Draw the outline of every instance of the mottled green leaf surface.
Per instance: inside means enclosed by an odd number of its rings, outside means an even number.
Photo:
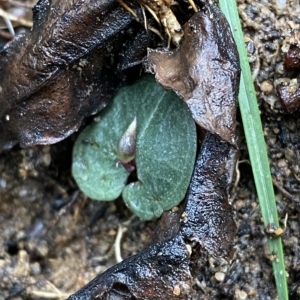
[[[100,122],[95,122],[86,128],[79,136],[75,144],[73,152],[73,158],[72,173],[78,185],[83,192],[92,199],[99,200],[108,201],[116,199],[122,192],[128,178],[129,174],[118,161],[116,150],[116,146],[120,137],[120,123],[115,119],[110,118],[111,112],[111,106],[100,116]],[[117,118],[122,118],[119,114]]]
[[[155,81],[154,77],[147,75],[134,84],[120,89],[112,101],[100,115],[100,120],[87,127],[81,134],[75,144],[73,156],[73,174],[81,190],[91,198],[99,200],[111,200],[117,198],[123,190],[123,199],[133,212],[145,220],[160,216],[162,212],[175,206],[183,199],[189,184],[194,165],[196,150],[196,131],[194,122],[186,105],[173,91],[166,91]],[[136,163],[138,182],[133,182],[125,186],[129,174],[118,161],[117,152],[117,145],[120,138],[134,118],[137,117]]]

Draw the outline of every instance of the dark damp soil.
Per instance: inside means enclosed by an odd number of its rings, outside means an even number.
[[[0,156],[0,299],[64,299],[119,260],[137,253],[149,243],[153,235],[156,222],[145,222],[133,217],[120,199],[114,202],[99,202],[88,199],[78,191],[70,172],[72,149],[76,134],[64,141],[52,146],[38,146],[25,149],[16,148]],[[299,112],[289,114],[285,112],[276,95],[275,86],[279,79],[298,78],[296,73],[286,73],[283,68],[283,59],[282,46],[289,42],[293,29],[299,28],[299,19],[300,9],[298,1],[289,1],[285,9],[279,10],[274,1],[253,1],[239,0],[239,6],[258,96],[266,139],[279,214],[281,222],[288,213],[287,229],[283,240],[290,299],[300,299],[300,218],[300,127]],[[199,274],[195,281],[197,292],[193,299],[276,299],[276,290],[271,267],[272,254],[268,251],[267,240],[262,221],[245,143],[243,138],[239,168],[240,175],[232,194],[232,202],[237,212],[238,233],[236,237],[236,254],[230,265],[218,260],[208,257],[202,262]]]

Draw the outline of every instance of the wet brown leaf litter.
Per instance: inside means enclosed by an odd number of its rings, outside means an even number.
[[[213,6],[208,12],[214,16],[212,19],[208,13],[198,12],[184,26],[184,35],[180,47],[172,51],[166,50],[148,50],[148,67],[156,76],[157,81],[162,84],[165,88],[172,88],[186,101],[191,112],[197,124],[209,131],[218,135],[226,141],[233,144],[236,144],[236,101],[238,89],[239,77],[239,67],[237,51],[229,27],[225,18],[221,12]]]
[[[76,3],[72,4],[62,1],[40,1],[33,10],[34,25],[30,34],[14,39],[1,53],[1,107],[0,111],[1,121],[1,133],[0,137],[1,149],[8,149],[18,142],[23,146],[54,143],[65,138],[78,129],[84,117],[95,113],[105,106],[122,79],[122,75],[116,65],[125,63],[122,59],[122,54],[127,58],[126,52],[128,37],[121,31],[132,28],[130,41],[137,41],[135,46],[130,49],[138,53],[131,59],[142,59],[141,55],[150,44],[151,39],[146,32],[140,33],[141,28],[130,27],[133,17],[121,8],[116,1]]]
[[[216,7],[195,1],[199,10],[196,14],[187,1],[178,1],[178,5],[169,6],[184,31],[178,47],[165,48],[172,38],[165,22],[161,28],[149,12],[134,1],[125,1],[136,14],[138,19],[116,1],[106,1],[40,1],[34,9],[34,25],[32,31],[23,37],[18,36],[4,47],[0,55],[1,115],[0,131],[1,149],[10,149],[13,145],[30,146],[24,149],[16,147],[0,154],[0,230],[1,234],[0,259],[0,299],[64,299],[78,290],[70,299],[275,299],[276,291],[270,262],[277,254],[267,252],[266,234],[261,221],[250,167],[245,161],[248,157],[242,134],[240,150],[240,163],[237,163],[235,108],[239,71],[235,47],[227,23]],[[79,192],[70,175],[71,153],[76,134],[70,135],[79,128],[84,118],[99,111],[105,105],[122,82],[135,80],[141,72],[141,64],[155,73],[158,81],[165,87],[174,89],[188,104],[197,123],[209,131],[202,142],[188,193],[184,204],[163,215],[156,230],[156,222],[145,222],[133,217],[121,201],[110,203],[91,201]],[[291,115],[285,111],[276,92],[276,86],[290,87],[288,92],[297,92],[297,69],[285,71],[284,67],[297,64],[296,57],[299,5],[295,2],[280,10],[274,2],[258,3],[250,1],[238,1],[261,111],[280,217],[283,221],[288,213],[287,228],[283,238],[291,300],[300,298],[299,257],[299,125],[297,109]],[[235,169],[238,174],[235,188],[230,189]],[[147,17],[148,30],[145,30],[144,13]],[[154,32],[150,28],[156,28],[164,40]],[[64,139],[59,143],[49,146],[36,146],[42,144],[52,144]],[[215,104],[215,98],[221,99],[221,104]],[[204,131],[199,131],[199,139],[204,135]]]

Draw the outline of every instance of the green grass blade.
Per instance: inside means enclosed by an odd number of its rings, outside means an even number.
[[[242,31],[237,7],[236,0],[219,0],[220,7],[230,24],[239,52],[242,72],[241,76],[239,96],[239,103],[249,154],[262,215],[265,226],[273,222],[278,228],[279,224],[277,210],[269,164],[266,146],[263,133],[262,125],[250,68],[248,60],[247,53],[244,41],[244,36]],[[270,253],[276,254],[276,259],[272,262],[279,300],[284,300],[288,299],[288,293],[282,243],[281,238],[268,238]]]

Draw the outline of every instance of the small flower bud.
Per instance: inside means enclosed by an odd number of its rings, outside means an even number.
[[[135,117],[132,122],[126,130],[125,132],[120,139],[117,146],[117,151],[119,158],[122,162],[126,163],[134,159],[136,150],[136,129],[137,125],[136,121],[136,117]]]

